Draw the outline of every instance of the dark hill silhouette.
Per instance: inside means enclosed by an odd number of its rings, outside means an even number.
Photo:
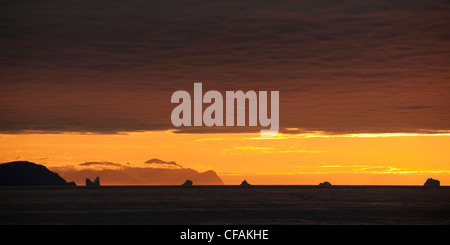
[[[73,185],[73,183],[67,183],[62,177],[46,168],[45,166],[26,161],[14,161],[16,162],[11,162],[0,164],[0,186],[56,186]]]

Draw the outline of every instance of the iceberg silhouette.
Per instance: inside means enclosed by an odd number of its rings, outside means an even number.
[[[331,183],[327,181],[319,183],[319,186],[331,186]]]
[[[86,186],[100,186],[100,184],[99,177],[98,177],[93,181],[92,181],[88,178],[86,178]]]
[[[244,179],[240,185],[241,186],[250,186],[250,184],[245,180]]]
[[[181,185],[184,186],[192,186],[193,184],[194,183],[190,180],[188,179]]]
[[[440,186],[440,181],[436,179],[430,178],[428,178],[424,184],[424,186]]]

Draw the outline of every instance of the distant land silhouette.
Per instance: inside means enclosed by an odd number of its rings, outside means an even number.
[[[77,183],[84,183],[85,178],[94,178],[99,176],[102,182],[102,185],[179,185],[188,179],[192,181],[197,185],[223,185],[224,183],[216,173],[211,170],[201,173],[192,169],[179,167],[175,168],[129,167],[124,167],[119,169],[90,169],[74,170],[76,169],[60,170],[58,173],[64,178],[68,180],[74,181]]]
[[[74,185],[74,183],[68,183],[61,177],[56,173],[49,170],[45,166],[30,162],[26,161],[14,161],[16,162],[11,162],[0,164],[0,186],[55,186]]]

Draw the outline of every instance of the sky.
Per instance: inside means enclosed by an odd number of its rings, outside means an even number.
[[[450,129],[450,30],[450,3],[446,1],[152,1],[43,1],[2,1],[0,11],[0,161],[5,162],[15,160],[28,160],[54,167],[79,167],[81,163],[94,161],[138,165],[153,158],[176,162],[181,165],[199,170],[215,170],[225,183],[236,184],[246,178],[258,184],[316,184],[325,180],[340,184],[422,184],[429,177],[438,176],[443,184],[449,184],[450,159],[447,155]],[[202,82],[204,91],[280,91],[280,135],[270,139],[258,138],[260,127],[174,127],[169,119],[175,104],[170,103],[171,94],[179,89],[193,93],[194,82]]]

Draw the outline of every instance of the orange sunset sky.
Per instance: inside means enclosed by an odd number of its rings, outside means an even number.
[[[156,158],[202,172],[212,169],[227,184],[238,184],[245,179],[252,184],[296,184],[315,185],[324,181],[339,185],[421,185],[430,177],[441,180],[441,185],[450,185],[450,30],[450,4],[445,1],[232,1],[62,1],[3,1],[0,8],[0,163],[25,160],[44,165],[56,172],[86,169],[119,169],[129,167],[150,167],[143,162]],[[204,91],[280,91],[280,129],[277,137],[260,137],[260,127],[175,127],[169,118],[175,105],[170,102],[172,93],[178,90],[188,91],[193,96],[194,82],[202,82]]]
[[[144,161],[154,157],[169,161],[175,161],[180,165],[200,171],[215,170],[225,184],[238,184],[244,179],[254,184],[317,184],[326,180],[334,184],[387,185],[420,185],[429,177],[438,178],[444,186],[450,181],[449,157],[447,147],[450,142],[450,133],[428,134],[375,134],[329,135],[317,133],[293,134],[281,134],[275,137],[263,138],[256,134],[245,133],[235,134],[176,134],[170,131],[156,131],[152,132],[113,134],[33,134],[1,135],[1,159],[16,160],[27,160],[39,163],[43,163],[51,169],[57,170],[66,167],[84,168],[77,163],[92,161],[103,161],[117,163],[117,166],[99,166],[102,168],[145,167]]]

